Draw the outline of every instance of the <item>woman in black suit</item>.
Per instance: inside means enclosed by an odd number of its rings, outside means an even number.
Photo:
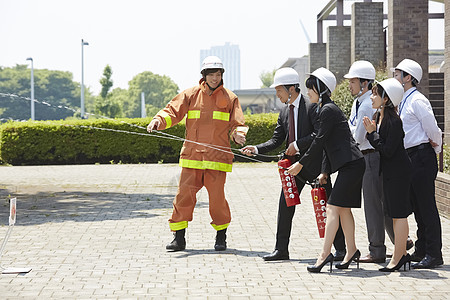
[[[401,102],[403,95],[403,87],[396,79],[391,78],[381,82],[373,88],[372,98],[372,107],[378,110],[373,121],[366,117],[363,119],[364,125],[368,133],[367,138],[372,146],[380,152],[380,172],[382,177],[384,202],[388,216],[393,218],[393,226],[395,239],[393,256],[388,265],[379,271],[390,272],[400,269],[403,265],[405,270],[407,262],[410,266],[410,255],[406,251],[406,247],[409,229],[408,226],[407,218],[412,212],[412,205],[410,201],[409,193],[411,181],[412,165],[403,143],[404,133],[401,120],[397,113],[397,106]]]
[[[327,204],[327,217],[323,249],[315,265],[307,267],[308,272],[319,272],[325,264],[330,263],[330,273],[332,268],[333,258],[331,247],[339,225],[340,220],[344,233],[347,251],[342,263],[335,265],[340,269],[348,268],[353,259],[358,263],[360,252],[356,247],[355,240],[355,226],[351,208],[361,208],[361,196],[362,180],[365,169],[365,161],[351,134],[346,117],[336,104],[329,98],[336,85],[336,78],[328,69],[320,68],[313,72],[306,82],[309,97],[311,102],[318,103],[319,117],[319,129],[309,148],[300,160],[289,168],[288,172],[293,175],[299,174],[303,167],[308,169],[312,166],[322,164],[319,180],[321,184],[326,183],[330,174],[339,171]]]
[[[286,144],[286,157],[295,162],[307,151],[318,129],[318,122],[316,116],[316,104],[313,105],[302,96],[298,87],[300,83],[297,71],[291,68],[280,68],[275,74],[274,83],[271,87],[275,88],[277,96],[286,106],[281,109],[275,130],[271,139],[255,146],[248,145],[241,149],[241,152],[250,156],[256,153],[260,154],[268,152],[277,148],[284,143]],[[283,190],[280,196],[278,210],[276,239],[275,250],[270,254],[262,257],[266,261],[289,260],[289,253],[288,249],[293,217],[295,212],[295,206],[287,206]],[[312,182],[320,172],[320,165],[313,169],[308,169],[304,168],[300,174],[295,179],[299,194],[305,185],[304,179]],[[338,232],[334,245],[337,253],[345,251],[344,236],[341,228]],[[289,123],[291,116],[295,126],[295,120],[297,120],[296,129],[290,127]],[[331,183],[324,186],[327,193],[331,193]],[[292,104],[292,111],[289,109]]]

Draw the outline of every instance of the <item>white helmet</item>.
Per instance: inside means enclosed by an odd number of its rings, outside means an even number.
[[[405,72],[409,74],[413,77],[420,83],[420,82],[422,78],[422,67],[416,61],[409,59],[403,59],[395,68],[391,68],[392,73],[396,70],[400,70]]]
[[[209,56],[205,58],[202,63],[201,72],[204,70],[209,69],[221,69],[224,71],[223,63],[222,63],[221,59],[216,56]]]
[[[274,76],[274,81],[270,88],[274,88],[281,85],[289,85],[300,84],[299,75],[294,69],[289,67],[285,67],[278,70],[276,72]]]
[[[321,67],[317,69],[312,73],[307,73],[310,75],[314,76],[323,82],[330,91],[331,92],[333,92],[336,86],[336,78],[332,72],[325,68]]]
[[[362,79],[375,80],[375,74],[376,74],[374,66],[368,61],[362,60],[358,60],[360,61],[355,61],[351,66],[349,70],[348,74],[344,75],[344,78],[350,79],[353,78],[358,78]]]
[[[390,78],[377,83],[382,86],[384,90],[387,94],[394,106],[398,106],[402,100],[404,92],[403,86],[402,85],[399,81],[394,78]]]

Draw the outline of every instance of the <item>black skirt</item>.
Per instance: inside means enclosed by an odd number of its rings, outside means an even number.
[[[364,157],[356,160],[348,162],[340,168],[338,169],[338,173],[330,196],[328,202],[328,204],[341,207],[357,208],[361,208],[362,190],[362,185],[363,177],[365,169],[365,162]]]
[[[410,196],[411,180],[411,172],[405,172],[401,177],[393,178],[388,178],[382,173],[383,196],[384,196],[383,202],[385,210],[385,214],[392,218],[407,218],[412,212],[412,205]]]

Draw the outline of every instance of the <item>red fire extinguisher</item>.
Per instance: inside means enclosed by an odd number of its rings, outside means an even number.
[[[311,191],[312,198],[315,217],[316,217],[316,221],[319,233],[319,237],[322,238],[324,237],[326,220],[326,208],[327,198],[325,189],[322,187],[315,186]]]
[[[287,172],[287,168],[292,164],[288,159],[282,159],[278,163],[279,172],[282,184],[282,187],[286,201],[286,204],[288,207],[296,205],[301,203],[297,186],[296,187],[295,176],[291,175]]]

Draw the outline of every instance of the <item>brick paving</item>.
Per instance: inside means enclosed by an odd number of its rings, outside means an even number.
[[[226,193],[231,209],[233,219],[228,231],[228,249],[222,253],[213,250],[215,232],[209,224],[208,195],[204,188],[199,193],[193,221],[187,230],[187,250],[180,252],[166,252],[165,246],[172,238],[167,221],[171,214],[180,168],[174,164],[46,166],[5,166],[0,168],[0,238],[2,242],[7,229],[9,211],[8,196],[17,197],[17,221],[0,261],[2,267],[32,267],[29,274],[0,274],[0,299],[277,299],[450,299],[450,293],[450,221],[442,216],[444,266],[438,269],[402,271],[388,274],[377,271],[383,264],[361,264],[359,271],[354,263],[349,270],[333,269],[333,273],[310,274],[305,267],[314,262],[322,246],[315,223],[308,186],[301,193],[302,204],[296,207],[290,247],[291,260],[282,262],[264,262],[261,257],[274,249],[277,207],[280,191],[280,182],[275,163],[236,163],[227,178]],[[368,248],[363,210],[354,208],[357,244],[363,255],[367,254]],[[411,237],[415,239],[415,222],[412,215],[409,220]],[[392,244],[387,241],[388,250],[392,252]]]

